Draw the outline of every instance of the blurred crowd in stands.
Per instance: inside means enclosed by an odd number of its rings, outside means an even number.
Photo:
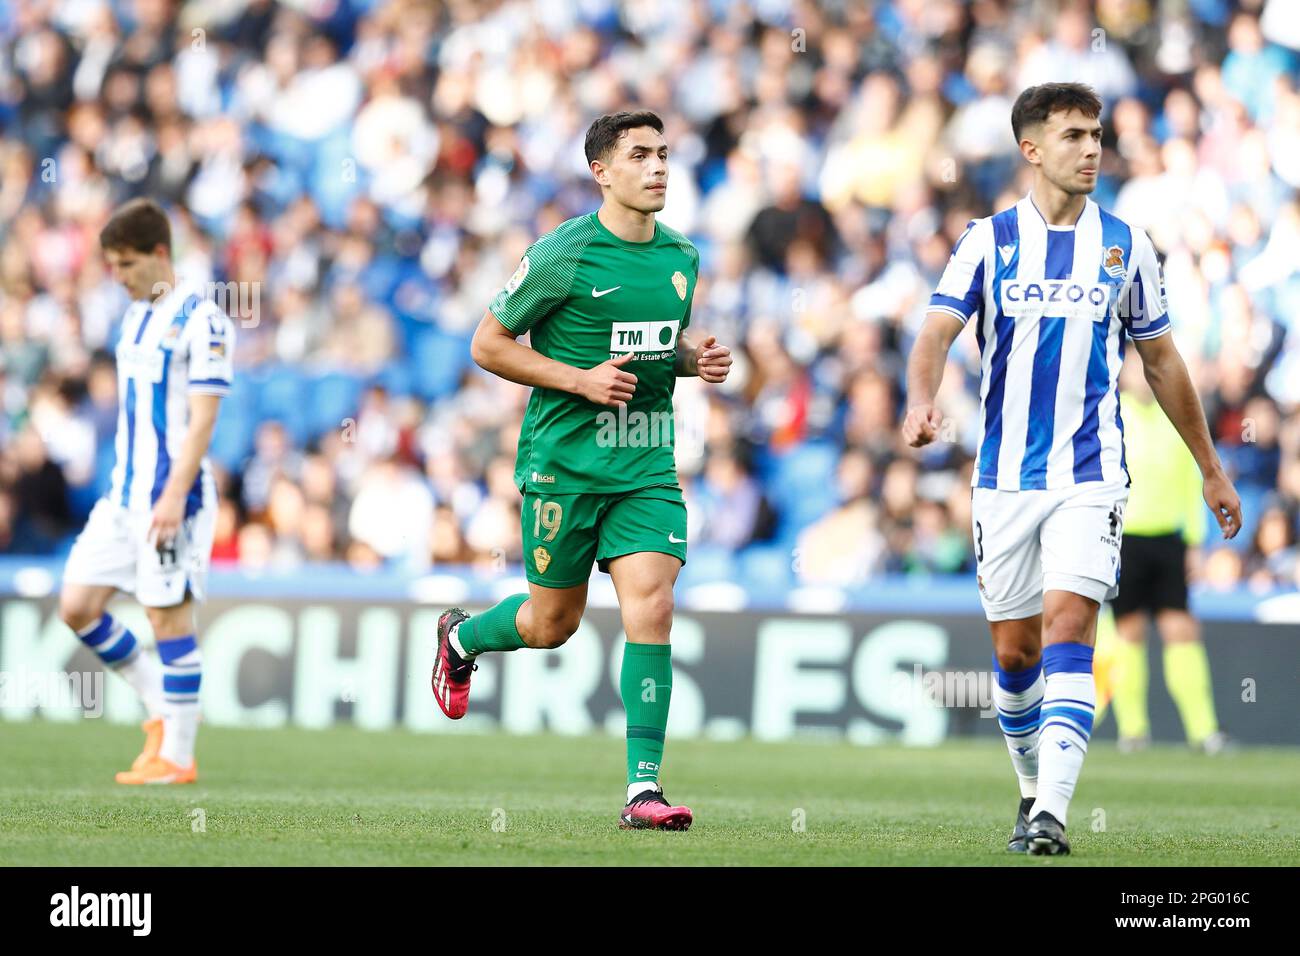
[[[224,402],[212,452],[222,494],[214,559],[258,570],[331,560],[416,571],[455,563],[497,568],[520,559],[519,502],[511,470],[527,390],[479,371],[468,357],[470,333],[532,239],[600,202],[581,150],[585,127],[601,112],[648,107],[665,118],[672,174],[662,221],[691,236],[703,256],[691,327],[733,346],[738,363],[724,388],[678,381],[677,457],[691,516],[688,579],[850,585],[888,573],[920,575],[973,571],[969,480],[978,421],[976,340],[959,337],[940,397],[949,439],[916,454],[899,441],[906,358],[932,289],[967,221],[1013,204],[1030,186],[1008,123],[1015,94],[1035,82],[1088,81],[1106,101],[1103,173],[1094,199],[1149,232],[1162,256],[1175,335],[1205,402],[1213,435],[1245,502],[1245,532],[1226,544],[1211,532],[1199,567],[1210,588],[1300,586],[1300,21],[1288,0],[1098,0],[1094,3],[930,0],[822,4],[789,0],[502,0],[335,0],[13,0],[0,9],[0,552],[59,554],[67,549],[112,469],[117,387],[112,355],[126,294],[108,278],[95,237],[112,207],[133,196],[154,196],[171,212],[178,272],[191,280],[237,284],[236,388]]]

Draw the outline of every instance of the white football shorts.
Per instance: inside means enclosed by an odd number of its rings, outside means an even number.
[[[209,485],[203,496],[203,505],[190,517],[184,520],[171,546],[161,550],[147,538],[152,516],[150,512],[133,512],[103,497],[96,503],[82,532],[75,541],[64,570],[64,581],[70,583],[111,586],[134,595],[144,607],[170,607],[182,603],[188,591],[198,603],[205,599],[207,578],[215,530],[216,496]]]
[[[1063,590],[1082,595],[1100,603],[1118,595],[1124,509],[1129,491],[1124,483],[1087,482],[1070,487],[1050,490],[1007,491],[973,488],[972,519],[980,596],[988,621],[1015,620],[1031,617],[1042,612],[1044,591]]]

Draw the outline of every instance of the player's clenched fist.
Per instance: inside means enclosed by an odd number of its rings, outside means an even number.
[[[930,443],[937,437],[942,421],[942,413],[930,403],[909,408],[902,429],[903,438],[910,447],[921,447]]]
[[[621,368],[634,358],[635,354],[630,352],[606,361],[590,369],[583,371],[580,376],[578,394],[596,404],[617,407],[622,407],[633,398],[638,377],[630,372],[625,371]]]
[[[696,367],[698,376],[705,381],[716,384],[722,383],[727,378],[733,361],[729,347],[718,345],[715,336],[708,336],[696,349]]]

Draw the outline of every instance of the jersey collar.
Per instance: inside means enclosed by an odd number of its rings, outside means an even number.
[[[1085,196],[1085,203],[1074,223],[1066,226],[1049,224],[1033,200],[1032,190],[1025,195],[1023,202],[1042,220],[1044,227],[1050,231],[1072,231],[1083,221],[1084,217],[1089,211],[1089,207],[1093,202],[1090,197]]]

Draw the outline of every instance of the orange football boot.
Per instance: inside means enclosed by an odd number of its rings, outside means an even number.
[[[197,765],[194,761],[187,767],[182,767],[160,756],[153,756],[137,769],[117,773],[115,778],[117,783],[131,785],[156,784],[179,784],[194,783],[197,779]]]
[[[145,732],[146,736],[144,747],[142,751],[135,759],[131,767],[131,771],[137,771],[149,760],[158,756],[162,743],[164,723],[161,717],[144,720],[141,725],[141,729]]]

